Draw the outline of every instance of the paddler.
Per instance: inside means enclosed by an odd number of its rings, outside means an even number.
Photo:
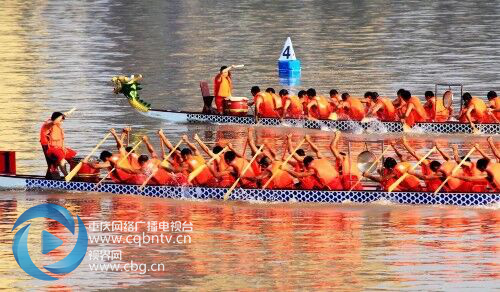
[[[103,169],[107,168],[109,171],[113,170],[110,175],[113,182],[118,183],[129,183],[133,184],[137,182],[135,174],[140,174],[139,169],[133,168],[130,164],[128,160],[123,158],[127,155],[127,152],[120,137],[119,138],[114,128],[110,130],[117,144],[118,153],[113,154],[108,151],[101,151],[100,157],[101,163],[97,163],[90,165],[94,168],[99,169]]]
[[[494,192],[500,192],[500,163],[496,163],[487,158],[482,158],[477,161],[476,166],[477,164],[477,169],[482,173],[475,176],[467,176],[455,175],[454,177],[465,181],[474,182],[482,181],[487,180]]]
[[[372,100],[372,106],[367,112],[366,116],[370,116],[376,114],[379,120],[385,122],[390,122],[397,121],[398,119],[397,113],[396,109],[393,104],[388,98],[380,97],[377,92],[371,92],[370,97]]]
[[[203,166],[205,163],[205,159],[201,155],[199,151],[196,146],[189,141],[187,135],[183,135],[182,138],[183,142],[189,147],[181,150],[181,156],[183,160],[183,168],[187,170],[189,174],[190,173],[199,167]],[[193,185],[207,187],[213,187],[217,186],[217,179],[213,175],[208,167],[207,167],[192,181]]]
[[[148,184],[153,185],[172,185],[177,184],[176,179],[174,175],[169,172],[173,170],[168,166],[168,163],[162,163],[164,158],[160,158],[154,148],[151,144],[149,139],[146,135],[141,138],[143,142],[146,146],[151,156],[151,160],[147,155],[140,155],[138,159],[143,178],[144,177],[147,179],[150,175],[154,173],[153,177],[148,181]],[[140,184],[144,183],[141,180]]]
[[[469,176],[473,177],[481,174],[477,167],[476,163],[471,160],[470,157],[465,158],[464,156],[459,156],[458,149],[458,145],[453,145],[453,156],[457,164],[458,164],[465,159],[460,168],[458,175]],[[481,181],[478,181],[474,183],[463,181],[460,187],[460,191],[465,193],[472,192],[485,192],[488,184],[489,183],[485,180]],[[479,144],[475,143],[474,146],[476,150],[484,157],[482,158],[488,158],[485,152],[481,150]]]
[[[303,115],[303,106],[302,102],[298,96],[290,96],[287,90],[286,89],[282,89],[279,93],[283,100],[284,107],[283,108],[283,113],[281,117],[281,119],[286,118],[300,119]]]
[[[65,177],[68,173],[66,167],[67,161],[74,158],[76,156],[76,152],[70,148],[65,146],[64,135],[62,124],[65,118],[64,114],[60,112],[54,112],[51,117],[51,122],[47,129],[44,130],[47,140],[48,144],[47,151],[47,156],[54,161],[54,165],[59,166],[59,168]]]
[[[232,96],[232,78],[230,70],[234,68],[234,65],[228,66],[222,66],[219,73],[215,76],[214,81],[214,92],[216,109],[219,114],[223,114],[224,106],[224,100]]]
[[[213,147],[213,150],[210,150],[206,145],[199,137],[196,133],[194,139],[200,146],[203,151],[208,154],[211,158],[215,158],[213,165],[213,169],[215,173],[221,173],[228,169],[229,166],[224,159],[222,155],[217,155],[223,150],[222,146],[218,144]],[[233,184],[235,180],[233,176],[229,173],[225,174],[226,175],[221,175],[218,179],[218,186],[223,187],[229,187]],[[228,148],[232,149],[232,147],[228,144]],[[211,167],[210,165],[207,167]]]
[[[257,188],[255,176],[257,176],[251,166],[249,167],[244,174],[243,171],[249,163],[245,158],[238,156],[235,152],[231,150],[224,153],[224,158],[225,162],[228,166],[226,169],[220,172],[215,172],[215,176],[220,179],[224,176],[228,175],[232,175],[235,180],[240,177],[239,186],[246,188]]]
[[[426,112],[419,98],[415,96],[412,96],[410,91],[405,90],[401,93],[401,97],[404,103],[401,107],[401,111],[403,114],[401,118],[401,122],[405,125],[411,128],[416,124],[414,123],[424,122],[428,121],[428,117]]]
[[[489,102],[489,106],[488,110],[490,113],[494,115],[494,122],[499,123],[500,119],[500,97],[498,97],[496,92],[494,91],[489,91],[487,94],[487,98]]]
[[[426,102],[423,106],[426,112],[428,117],[428,121],[433,122],[444,122],[448,121],[448,120],[451,115],[452,111],[451,107],[445,107],[444,103],[444,99],[451,99],[452,91],[448,90],[443,94],[443,98],[437,99],[432,91],[426,91],[424,95],[425,95]]]
[[[335,136],[330,145],[330,149],[336,159],[336,165],[338,166],[338,170],[340,174],[340,179],[344,190],[349,190],[360,180],[361,176],[361,172],[360,172],[356,162],[353,161],[351,157],[342,152],[338,151],[338,145],[341,135],[341,131],[336,131]],[[357,184],[354,190],[363,190],[362,184]]]
[[[323,120],[328,119],[332,111],[331,103],[328,99],[323,96],[317,96],[315,88],[310,88],[307,90],[307,94],[309,101],[307,106],[308,112],[308,119],[319,119]]]
[[[411,164],[405,161],[405,162],[398,163],[394,158],[389,157],[384,160],[384,168],[381,176],[377,177],[365,172],[363,175],[371,180],[379,182],[384,190],[387,191],[390,186],[400,177],[410,169]],[[416,176],[409,174],[398,186],[395,190],[398,191],[422,191],[422,187],[420,186],[420,182]]]
[[[317,182],[317,186],[321,189],[330,190],[341,190],[343,189],[339,174],[336,168],[328,159],[324,158],[320,152],[318,147],[312,142],[309,136],[306,136],[306,140],[310,146],[319,158],[315,159],[311,156],[307,156],[303,158],[304,171],[300,172],[287,168],[286,169],[293,177],[300,178],[311,177]]]
[[[280,116],[275,103],[275,100],[272,95],[266,92],[261,92],[259,86],[253,86],[251,89],[251,93],[254,98],[254,102],[248,104],[250,105],[255,104],[255,111],[254,109],[256,119],[261,118],[279,118]]]
[[[259,160],[259,164],[262,170],[260,175],[256,176],[255,178],[259,185],[264,186],[271,177],[274,176],[272,181],[267,185],[267,189],[294,189],[294,179],[289,173],[282,169],[281,165],[284,163],[280,160],[271,160],[268,156],[264,156]]]
[[[349,93],[345,92],[341,94],[342,102],[341,107],[344,112],[346,116],[349,120],[357,121],[361,121],[365,116],[365,110],[363,104],[360,99],[353,97],[350,96]]]
[[[337,114],[337,115],[341,115],[342,114],[340,105],[342,101],[340,94],[337,89],[331,89],[329,93],[332,110],[332,112],[338,113]]]
[[[310,102],[308,95],[307,97],[307,92],[304,90],[299,90],[299,91],[297,95],[301,101],[302,102],[303,112],[304,116],[308,116],[308,108],[309,100]]]
[[[275,110],[281,115],[283,111],[283,105],[282,98],[276,94],[275,89],[270,87],[266,89],[265,92],[271,95],[273,99],[275,107]]]
[[[462,98],[464,105],[460,114],[459,119],[460,122],[464,123],[468,122],[475,133],[478,131],[474,123],[486,123],[490,121],[488,112],[487,107],[484,101],[476,97],[472,97],[470,93],[467,92],[463,94]]]
[[[306,156],[304,149],[299,149],[294,152],[293,157],[295,161],[289,161],[289,163],[293,168],[297,172],[303,172],[306,170],[303,161]],[[316,178],[312,176],[302,177],[297,179],[299,180],[300,189],[309,190],[316,189],[320,189],[323,187]],[[287,140],[288,152],[291,153],[295,148],[292,143],[292,134],[287,135]]]

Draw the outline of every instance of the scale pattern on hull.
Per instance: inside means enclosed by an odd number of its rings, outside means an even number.
[[[261,118],[258,124],[264,126],[286,126],[315,129],[336,129],[345,132],[352,132],[361,129],[371,132],[402,132],[403,128],[401,122],[386,122],[372,121],[368,122],[346,121],[316,120],[308,120],[286,119],[282,123],[277,119]],[[187,114],[187,121],[194,123],[207,123],[230,124],[240,124],[251,125],[256,124],[255,119],[251,117],[221,116],[217,115],[193,114]],[[432,133],[473,133],[470,125],[462,123],[452,122],[447,123],[417,123],[416,127],[423,132]],[[500,132],[500,124],[478,124],[477,127],[483,134],[495,134]]]
[[[341,203],[347,201],[359,203],[366,203],[384,199],[395,203],[406,204],[445,205],[475,206],[495,204],[500,202],[500,193],[470,193],[458,194],[442,193],[436,196],[431,193],[405,192],[396,192],[390,193],[375,191],[355,191],[351,192],[282,190],[236,189],[231,196],[231,200],[249,201],[253,200],[271,202],[303,202],[326,203]],[[27,189],[54,189],[91,192],[91,191],[121,194],[130,194],[161,198],[184,199],[197,199],[206,200],[211,199],[222,200],[227,189],[220,188],[154,186],[147,186],[141,191],[137,185],[103,184],[96,188],[95,183],[72,182],[38,179],[26,179]]]

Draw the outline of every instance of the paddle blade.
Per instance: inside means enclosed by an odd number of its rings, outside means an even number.
[[[197,177],[207,166],[206,164],[200,166],[190,173],[188,177],[188,182],[191,183],[191,181]]]
[[[223,198],[224,201],[227,201],[230,195],[235,188],[239,179],[238,179],[225,194]]]
[[[65,178],[65,181],[68,182],[72,180],[72,179],[78,172],[82,166],[83,164],[83,162],[79,162],[70,172]]]

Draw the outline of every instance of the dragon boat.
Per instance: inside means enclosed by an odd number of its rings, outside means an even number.
[[[128,78],[122,76],[114,77],[113,81],[115,85],[115,93],[123,93],[132,107],[140,113],[148,117],[162,120],[171,123],[198,123],[221,124],[233,124],[266,126],[289,127],[303,128],[323,130],[338,130],[344,132],[358,132],[360,131],[378,133],[397,133],[404,132],[403,122],[382,122],[375,119],[368,119],[364,121],[338,120],[281,119],[273,118],[260,118],[257,120],[254,116],[237,114],[235,115],[222,115],[211,113],[211,104],[214,97],[210,95],[208,84],[204,81],[200,82],[200,86],[204,103],[204,108],[201,112],[175,111],[152,108],[150,104],[140,99],[137,90],[140,89],[137,82],[142,76],[132,76]],[[414,132],[429,133],[462,134],[466,134],[474,132],[470,124],[456,121],[449,121],[447,122],[434,122],[416,123],[413,129]],[[500,123],[484,123],[475,125],[482,134],[495,134],[500,133]],[[438,86],[459,86],[462,93],[463,91],[463,85],[459,84],[436,84],[435,89],[436,95],[438,91]]]
[[[346,191],[298,190],[272,190],[236,188],[229,199],[239,201],[252,201],[294,203],[343,203],[347,202],[358,203],[368,203],[383,200],[398,204],[425,205],[486,206],[500,204],[500,193],[440,193],[436,195],[426,192],[394,192],[390,193],[377,190],[355,191],[350,192]],[[41,176],[23,175],[0,175],[0,188],[5,189],[45,190],[62,191],[93,192],[108,193],[172,199],[221,200],[228,189],[225,188],[209,188],[189,186],[146,186],[141,189],[139,185],[130,185],[111,183],[98,184],[90,182],[67,182],[63,180],[48,180]]]

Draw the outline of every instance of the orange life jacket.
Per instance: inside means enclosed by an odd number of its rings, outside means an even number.
[[[210,171],[206,166],[201,173],[192,181],[193,185],[204,186],[212,186],[213,183],[215,179]],[[194,155],[196,156],[190,156],[192,157],[185,162],[189,165],[190,172],[191,172],[205,164],[205,162],[204,158],[198,155]]]
[[[218,183],[220,187],[229,187],[233,184],[235,180],[233,176],[230,174],[228,174],[223,176],[219,179],[219,183]],[[214,164],[217,172],[222,172],[228,169],[229,166],[228,165],[223,158],[221,158]]]
[[[309,166],[309,169],[313,169],[320,183],[326,188],[330,190],[342,190],[342,186],[337,169],[326,159],[322,158],[323,159],[317,159],[313,160]]]
[[[313,99],[315,100],[317,105],[313,113],[313,116],[318,119],[328,119],[331,113],[331,105],[329,101],[323,96],[317,96]]]
[[[413,96],[407,101],[405,106],[403,106],[404,110],[403,115],[406,111],[407,107],[411,104],[413,105],[413,109],[410,113],[406,119],[406,123],[411,127],[416,123],[420,122],[424,122],[428,121],[428,118],[427,113],[424,108],[419,98],[415,96]]]
[[[436,99],[436,97],[433,97],[428,100],[424,106],[426,112],[429,119],[429,121],[440,122],[444,122],[448,120],[449,118],[449,110],[444,105],[443,99],[442,98]]]
[[[357,163],[352,161],[348,157],[344,157],[340,163],[341,165],[342,174],[340,177],[342,185],[344,190],[349,190],[358,182],[361,177],[361,174],[357,166]],[[355,188],[355,190],[362,190],[363,188],[362,184],[358,183]],[[337,161],[339,160],[338,158]]]
[[[425,182],[426,186],[426,190],[429,192],[433,192],[437,190],[441,184],[443,182],[439,179],[432,179],[430,180],[426,180]],[[432,175],[435,173],[430,169],[429,164],[422,164],[421,169],[423,174],[426,175]]]
[[[111,172],[110,176],[113,181],[117,183],[129,183],[133,178],[133,174],[124,171],[124,169],[128,170],[132,170],[133,169],[127,159],[122,159],[122,155],[118,154],[113,154],[111,157],[111,166],[108,168],[110,172],[114,168],[114,172]]]
[[[408,175],[400,184],[401,189],[405,191],[420,191],[422,190],[419,179],[413,175]],[[401,176],[405,173],[412,167],[410,163],[408,162],[399,162],[394,169],[395,173],[400,177]]]
[[[382,121],[386,122],[397,121],[398,118],[396,110],[392,102],[392,101],[387,98],[383,98],[379,97],[377,100],[376,105],[380,105],[381,107],[376,113],[379,120]]]
[[[258,115],[259,117],[268,118],[278,118],[279,114],[276,109],[274,99],[272,95],[268,93],[264,92],[259,92],[255,97],[256,99],[259,98],[261,99],[260,107],[258,109]]]
[[[245,159],[240,157],[236,157],[232,163],[232,167],[236,168],[237,172],[235,175],[239,175],[241,176],[240,183],[241,186],[249,188],[255,188],[256,184],[252,181],[246,178],[257,176],[256,175],[252,166],[249,167],[243,175],[241,175],[243,171],[247,166],[250,163]]]
[[[459,179],[455,178],[449,178],[445,186],[445,190],[448,192],[455,192],[460,191],[460,188],[463,183],[463,181]],[[448,176],[450,176],[453,170],[457,165],[458,164],[454,161],[449,160],[451,161],[446,161],[441,164],[440,170],[446,174]]]
[[[476,97],[472,97],[472,98],[467,108],[463,109],[463,113],[459,120],[461,122],[467,122],[467,119],[465,113],[470,107],[474,107],[474,111],[473,109],[471,113],[472,120],[473,122],[482,123],[486,123],[490,121],[490,118],[488,113],[487,112],[487,107],[484,101]]]
[[[230,75],[228,73],[225,77],[222,73],[218,73],[214,79],[214,96],[216,96],[227,97],[232,96],[232,79]]]
[[[349,119],[356,121],[361,121],[365,116],[365,112],[364,107],[360,100],[358,98],[350,97],[345,101],[348,105],[347,116],[348,114]]]
[[[48,145],[52,147],[63,148],[64,144],[64,132],[60,125],[56,124],[51,124],[51,125],[48,130]]]
[[[287,96],[287,98],[286,99],[290,101],[290,104],[287,110],[286,116],[292,118],[301,118],[303,113],[303,105],[301,100],[296,96]]]
[[[500,110],[500,101],[500,97],[496,97],[491,100],[490,101],[491,108],[496,110]],[[495,112],[493,113],[498,120],[500,120],[500,111],[499,112]],[[496,122],[495,120],[494,122]]]
[[[281,161],[274,161],[267,169],[271,172],[274,177],[272,181],[269,183],[268,188],[271,189],[292,189],[294,185],[293,178],[288,172],[280,169],[280,167],[282,163]],[[263,184],[264,185],[270,177],[264,181]]]

